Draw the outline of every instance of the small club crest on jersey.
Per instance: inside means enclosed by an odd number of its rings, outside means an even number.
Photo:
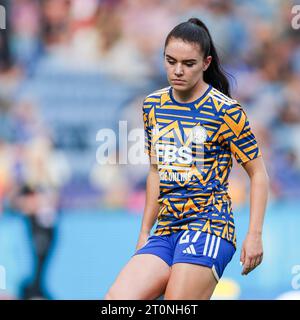
[[[192,130],[192,141],[197,144],[200,144],[205,142],[207,138],[207,133],[206,129],[202,126],[194,126]]]

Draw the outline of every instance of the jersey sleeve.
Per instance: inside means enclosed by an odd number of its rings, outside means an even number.
[[[147,103],[147,101],[145,98],[143,105],[143,113],[144,133],[144,152],[150,156],[153,155],[152,138],[152,131],[153,127],[150,116],[151,108],[152,107],[151,104]]]
[[[243,164],[260,156],[262,156],[255,137],[251,130],[249,122],[246,114],[243,109],[239,104],[235,104],[225,111],[223,121],[224,119],[221,129],[221,137],[228,145],[232,154],[233,154],[239,164]]]

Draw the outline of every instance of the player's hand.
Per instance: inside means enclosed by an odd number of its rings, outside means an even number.
[[[262,261],[263,257],[263,248],[261,235],[248,233],[243,243],[242,247],[240,260],[242,265],[243,265],[242,275],[246,275],[256,268]]]
[[[149,232],[141,231],[139,235],[138,242],[137,241],[136,251],[138,250],[145,245],[150,234]]]

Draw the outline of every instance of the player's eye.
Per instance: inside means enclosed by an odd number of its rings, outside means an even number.
[[[167,60],[168,63],[172,65],[176,64],[175,63],[175,61],[171,60]]]
[[[194,66],[194,63],[186,63],[186,66],[190,67]]]

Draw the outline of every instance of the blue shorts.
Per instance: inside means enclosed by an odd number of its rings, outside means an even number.
[[[227,265],[231,260],[236,250],[233,244],[222,238],[208,233],[197,231],[187,230],[183,230],[167,235],[153,235],[149,237],[146,243],[143,247],[136,251],[134,255],[143,254],[152,254],[158,256],[167,263],[170,267],[176,263],[189,263],[202,265],[211,268],[216,280],[219,281]]]

